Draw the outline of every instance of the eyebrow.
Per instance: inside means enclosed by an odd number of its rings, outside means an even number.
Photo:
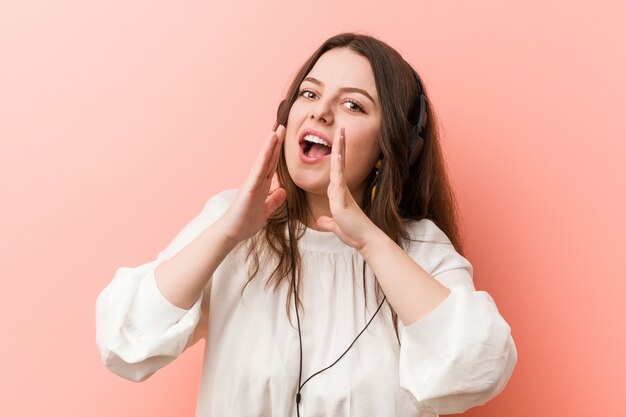
[[[339,91],[346,92],[356,92],[364,95],[371,100],[376,106],[376,102],[368,92],[362,89],[354,87],[342,87]],[[321,86],[323,87],[324,83],[317,79],[312,77],[307,77],[302,81],[308,81]]]

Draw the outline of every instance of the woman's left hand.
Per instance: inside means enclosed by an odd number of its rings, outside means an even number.
[[[321,230],[335,233],[343,242],[359,251],[366,244],[368,237],[377,227],[361,209],[348,188],[345,177],[345,131],[342,127],[337,129],[332,147],[331,157],[330,181],[327,193],[332,217],[321,215],[316,220],[316,224]]]

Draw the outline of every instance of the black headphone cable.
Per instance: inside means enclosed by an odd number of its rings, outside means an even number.
[[[292,280],[292,284],[294,299],[294,305],[296,313],[298,328],[300,355],[299,367],[298,388],[296,400],[297,417],[300,417],[299,406],[302,398],[301,391],[304,386],[310,379],[333,366],[343,357],[356,342],[357,340],[370,324],[379,311],[386,300],[386,295],[383,299],[375,312],[366,325],[356,337],[350,345],[337,360],[327,367],[313,374],[302,383],[302,364],[303,354],[301,332],[299,316],[297,305],[296,278],[295,269],[295,262],[293,240],[289,210],[287,202],[285,203],[287,218],[287,225],[290,244],[290,249]]]

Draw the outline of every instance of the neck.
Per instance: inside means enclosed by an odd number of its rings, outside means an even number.
[[[332,217],[329,201],[327,194],[316,194],[305,192],[308,206],[310,210],[311,216],[307,221],[306,225],[307,227],[318,231],[319,229],[315,222],[318,217],[323,215],[325,216]],[[356,193],[352,193],[353,197],[362,209],[363,189],[359,189]]]
[[[312,194],[307,192],[306,194],[307,202],[311,215],[311,217],[307,219],[306,226],[310,228],[316,230],[320,230],[315,223],[315,219],[323,215],[330,217],[332,216],[330,209],[329,200],[327,195]]]

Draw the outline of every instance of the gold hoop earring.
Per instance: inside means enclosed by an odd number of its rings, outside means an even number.
[[[371,197],[371,202],[373,203],[375,197],[376,189],[376,185],[377,187],[376,181],[378,174],[379,171],[381,167],[382,161],[382,159],[379,159],[376,163],[374,167],[375,169],[375,173],[374,184],[372,188]]]

